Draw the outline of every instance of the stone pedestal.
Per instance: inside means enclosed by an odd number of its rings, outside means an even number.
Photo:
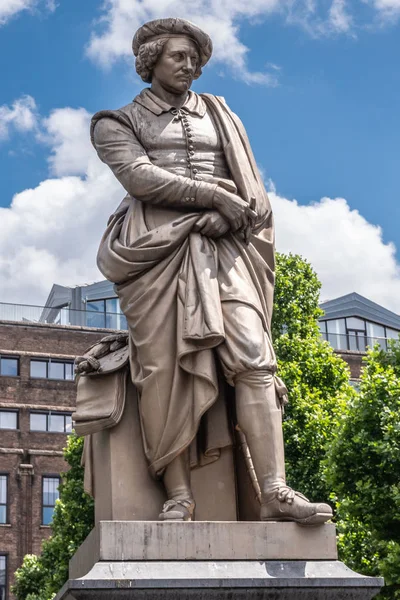
[[[70,579],[58,594],[56,600],[238,600],[357,600],[373,598],[383,585],[383,579],[360,576],[337,560],[335,528],[331,523],[309,529],[293,523],[226,522],[198,522],[192,523],[170,522],[115,522],[100,522],[77,551],[70,563]]]

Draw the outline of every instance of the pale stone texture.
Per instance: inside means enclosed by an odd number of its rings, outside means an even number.
[[[75,554],[70,564],[70,574],[72,578],[82,577],[98,561],[129,561],[171,561],[194,560],[204,561],[259,560],[336,560],[337,556],[335,526],[330,524],[308,529],[294,523],[226,522],[174,522],[110,521],[100,523],[91,533]]]
[[[56,600],[167,600],[366,600],[374,597],[383,585],[383,579],[360,576],[336,560],[335,527],[330,524],[313,528],[305,528],[293,523],[225,522],[183,523],[136,522],[102,522],[90,535],[70,562],[70,580],[58,594]]]
[[[132,383],[128,382],[128,394],[122,419],[116,426],[93,434],[91,442],[92,446],[91,457],[87,456],[85,461],[90,462],[93,490],[95,498],[95,518],[96,524],[102,521],[117,521],[156,520],[166,498],[164,486],[150,475],[143,450],[136,391]],[[191,471],[191,483],[196,499],[196,519],[200,521],[233,521],[237,519],[236,488],[232,446],[222,449],[219,460]],[[247,477],[246,469],[243,469],[243,478]],[[256,507],[253,518],[257,518]],[[248,507],[246,514],[251,514]]]

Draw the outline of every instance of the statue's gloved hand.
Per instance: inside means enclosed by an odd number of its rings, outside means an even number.
[[[241,198],[237,195],[228,191],[219,185],[214,193],[213,200],[213,206],[228,222],[232,231],[245,231],[257,218],[257,213]]]
[[[222,217],[220,213],[215,210],[213,211],[207,211],[202,214],[197,221],[194,227],[194,231],[198,232],[207,237],[214,238],[220,237],[229,231],[230,229],[229,223]]]

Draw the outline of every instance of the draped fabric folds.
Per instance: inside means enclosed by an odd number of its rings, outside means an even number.
[[[231,439],[214,349],[225,341],[224,321],[221,307],[223,302],[235,301],[250,305],[260,315],[263,326],[269,337],[273,298],[274,276],[274,238],[271,208],[243,126],[222,99],[204,93],[203,99],[219,133],[231,175],[240,196],[248,202],[255,198],[258,221],[250,243],[247,247],[238,235],[232,233],[214,241],[193,231],[201,213],[173,211],[170,221],[153,228],[148,227],[145,204],[128,195],[110,219],[98,251],[98,266],[105,277],[115,283],[121,306],[129,324],[132,379],[139,391],[141,420],[145,452],[154,475],[160,475],[171,460],[188,446],[199,448],[196,439],[201,422],[205,440],[200,452],[191,452],[193,465],[218,458],[219,449],[231,443]],[[274,359],[270,369],[275,372],[276,364]]]

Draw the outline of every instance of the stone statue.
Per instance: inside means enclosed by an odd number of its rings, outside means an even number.
[[[106,278],[113,282],[129,327],[129,357],[131,377],[138,392],[141,429],[144,451],[151,474],[163,482],[168,500],[160,508],[160,520],[193,520],[196,500],[191,487],[190,470],[217,460],[231,433],[230,423],[237,425],[260,491],[260,521],[289,520],[308,525],[321,524],[333,516],[329,505],[312,503],[286,485],[282,425],[282,407],[286,400],[286,388],[276,374],[277,366],[270,333],[274,283],[274,233],[271,207],[243,125],[221,97],[191,92],[192,81],[199,78],[213,51],[210,37],[195,25],[178,17],[149,21],[134,34],[133,47],[138,75],[149,85],[131,103],[118,110],[100,111],[92,119],[92,141],[101,160],[108,165],[128,194],[111,218],[98,251],[98,266]]]

